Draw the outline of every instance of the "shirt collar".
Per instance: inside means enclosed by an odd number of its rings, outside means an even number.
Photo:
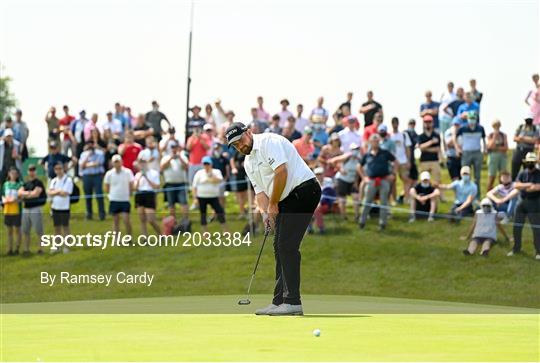
[[[261,142],[262,135],[258,134],[253,134],[253,140],[252,151],[255,150],[259,150]]]

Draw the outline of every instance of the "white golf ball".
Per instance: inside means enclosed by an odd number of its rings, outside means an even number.
[[[321,333],[322,332],[318,329],[314,329],[316,330],[313,330],[313,334],[315,337],[319,337]]]

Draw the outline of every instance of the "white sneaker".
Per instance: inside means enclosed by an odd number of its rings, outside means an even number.
[[[284,303],[275,308],[268,312],[268,315],[273,316],[298,315],[303,315],[303,312],[302,305],[296,305],[286,304]]]
[[[63,254],[66,254],[70,252],[70,250],[66,247],[64,247],[63,250]]]
[[[504,216],[504,217],[501,221],[500,223],[504,225],[507,224],[508,224],[509,220],[507,216]]]
[[[60,249],[56,247],[52,247],[50,248],[50,252],[51,256],[53,254],[59,253],[60,251]]]
[[[509,257],[515,256],[513,255],[515,254],[513,250],[510,250],[507,254],[506,256]]]
[[[263,308],[259,309],[255,311],[255,315],[268,315],[270,311],[278,307],[278,305],[272,304],[269,305]]]
[[[535,259],[536,260],[540,260],[540,254],[536,254]]]
[[[427,222],[434,222],[434,218],[433,215],[430,214],[427,220]]]

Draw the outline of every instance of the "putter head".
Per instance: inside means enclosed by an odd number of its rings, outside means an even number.
[[[238,305],[247,305],[251,304],[251,301],[248,299],[242,299],[238,301]]]

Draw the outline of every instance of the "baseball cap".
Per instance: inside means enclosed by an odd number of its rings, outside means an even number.
[[[7,130],[6,128],[3,134],[4,137],[11,136],[13,136],[13,132],[12,129],[8,128]]]
[[[86,114],[86,112],[84,109],[80,111],[79,114],[80,115]]]
[[[212,158],[210,156],[206,156],[202,158],[202,163],[205,164],[212,164]]]
[[[471,175],[470,174],[470,167],[468,166],[463,166],[460,171],[460,175],[467,174]]]
[[[229,146],[234,142],[238,141],[241,137],[243,133],[247,130],[247,126],[242,123],[238,122],[233,122],[227,129],[225,135],[227,142]]]
[[[324,172],[324,168],[322,167],[318,167],[314,169],[314,174],[318,175],[319,174],[323,174]]]
[[[461,119],[460,121],[459,116],[458,118],[457,116],[453,118],[452,121],[452,125],[461,125]]]
[[[469,111],[467,115],[467,119],[470,120],[477,120],[478,118],[477,113],[474,111]]]
[[[387,126],[384,124],[380,124],[378,127],[377,131],[380,132],[387,132]]]
[[[428,171],[424,171],[420,173],[420,178],[421,182],[423,180],[430,180],[430,173]]]
[[[433,117],[430,115],[424,115],[423,117],[423,121],[426,122],[433,122]]]
[[[340,140],[338,133],[335,132],[331,134],[329,140],[331,141]]]
[[[113,155],[111,161],[112,159],[112,162],[122,161],[122,157],[118,154],[114,154],[116,155]]]
[[[308,126],[307,125],[304,129],[304,133],[307,134],[312,134],[313,132],[312,128]]]
[[[533,152],[528,152],[523,160],[523,162],[530,162],[535,163],[537,161],[537,157],[535,153]]]
[[[491,200],[488,198],[483,198],[480,203],[481,206],[487,206],[491,207],[493,206]]]
[[[203,130],[205,131],[209,130],[213,130],[213,126],[211,124],[207,123],[205,125],[204,123]]]
[[[345,116],[346,121],[350,123],[354,123],[358,121],[358,120],[355,116],[351,115],[350,115],[346,117]]]
[[[534,114],[531,112],[529,112],[525,115],[524,120],[533,119],[534,119]]]

